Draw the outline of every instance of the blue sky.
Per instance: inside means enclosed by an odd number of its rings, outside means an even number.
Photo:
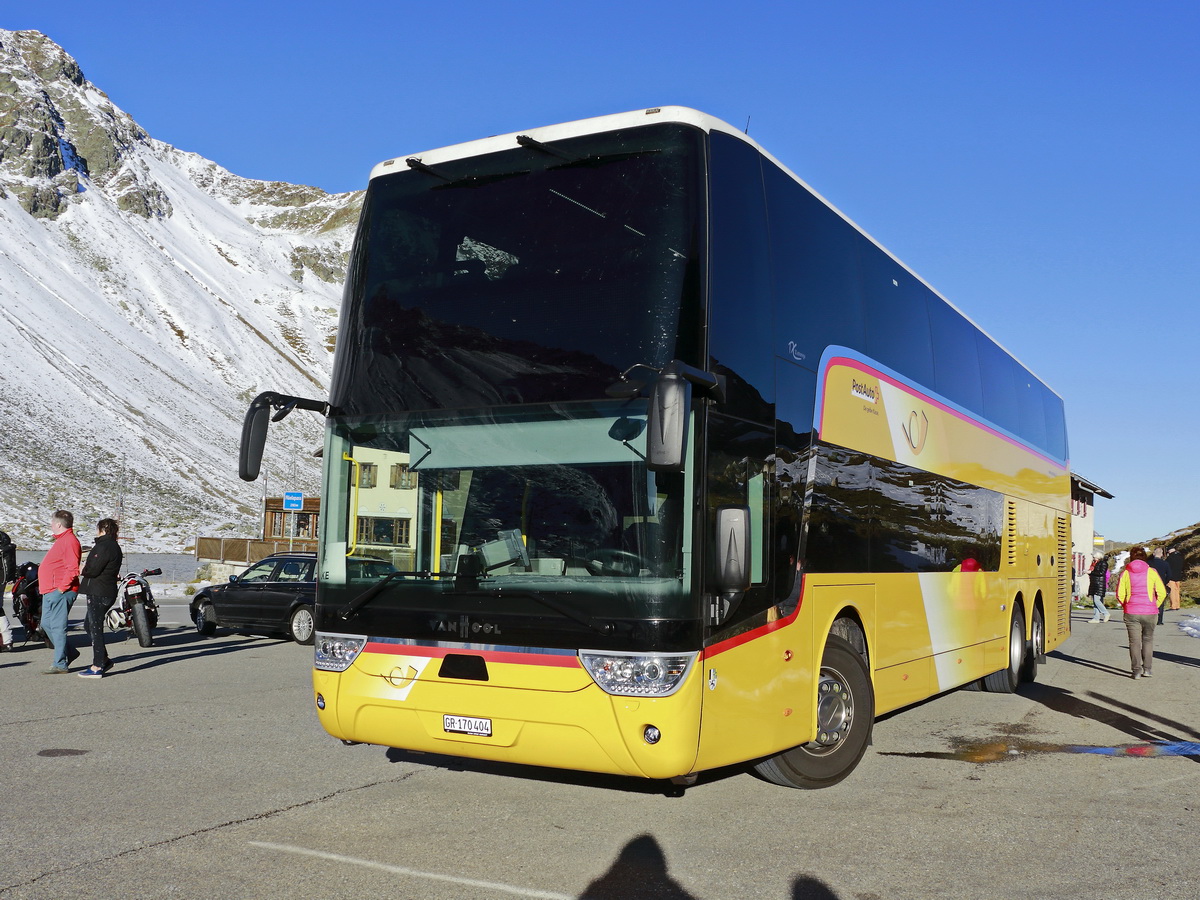
[[[1198,379],[1191,365],[1200,316],[1200,5],[1192,2],[1078,0],[763,2],[616,0],[600,4],[463,0],[450,4],[366,0],[174,4],[113,0],[105,5],[64,0],[0,14],[0,28],[42,30],[76,58],[87,76],[153,136],[248,177],[312,184],[330,191],[357,189],[377,161],[474,138],[606,113],[673,103],[695,107],[748,130],[759,142],[980,324],[1065,398],[1074,469],[1117,496],[1099,504],[1098,530],[1117,540],[1146,540],[1200,521],[1200,481],[1194,469],[1200,413],[1186,398]]]

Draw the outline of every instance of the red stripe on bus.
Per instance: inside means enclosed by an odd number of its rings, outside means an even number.
[[[443,646],[429,646],[388,642],[380,642],[368,641],[364,652],[406,656],[418,656],[441,660],[450,653],[477,656],[489,662],[556,667],[575,668],[579,666],[577,657],[573,652],[551,654],[534,652],[491,650],[480,650],[467,647]]]
[[[804,576],[801,576],[801,586],[800,593],[795,610],[785,618],[772,622],[768,622],[757,628],[730,638],[705,648],[702,658],[709,659],[722,653],[743,645],[792,624],[796,619],[803,605],[804,599]]]

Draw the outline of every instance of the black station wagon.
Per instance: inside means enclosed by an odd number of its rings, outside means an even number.
[[[197,592],[190,601],[190,616],[200,634],[211,635],[219,625],[235,631],[270,635],[284,634],[301,644],[312,644],[314,636],[314,617],[316,553],[290,552],[273,555],[253,564],[240,574],[231,576],[228,583],[211,585]],[[351,558],[347,563],[361,570],[360,577],[366,579],[381,578],[395,570],[388,562],[372,558]]]

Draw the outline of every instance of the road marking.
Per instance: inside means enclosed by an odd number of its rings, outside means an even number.
[[[574,895],[567,895],[554,892],[529,889],[498,883],[428,872],[311,849],[265,842],[249,841],[251,846],[360,866],[390,873],[494,891],[498,891],[525,897],[538,898],[538,900],[574,900]]]

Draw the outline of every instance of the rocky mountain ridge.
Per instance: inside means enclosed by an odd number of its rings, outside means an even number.
[[[119,513],[132,550],[183,549],[200,533],[255,532],[264,486],[242,484],[236,477],[236,447],[247,402],[262,389],[322,397],[327,389],[345,263],[362,193],[331,195],[315,187],[244,179],[199,156],[153,139],[86,77],[67,52],[38,31],[0,31],[0,348],[0,407],[7,412],[0,434],[0,527],[31,550],[47,545],[46,518],[55,507],[71,508],[82,522]],[[273,430],[265,465],[268,491],[318,489],[319,465],[312,455],[321,438],[317,418],[296,415]]]

